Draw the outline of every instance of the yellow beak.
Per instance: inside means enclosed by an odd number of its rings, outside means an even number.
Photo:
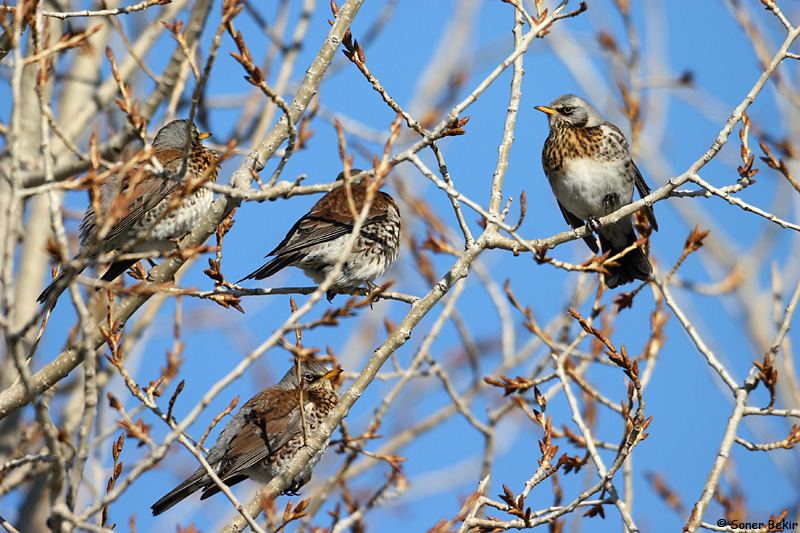
[[[331,379],[337,376],[343,372],[343,368],[335,368],[324,375],[319,379]]]
[[[211,136],[212,134],[208,132],[200,132],[198,136],[200,140],[206,139],[207,138]]]
[[[557,114],[557,111],[551,108],[544,106],[535,106],[535,109],[540,111],[546,114],[553,115]]]

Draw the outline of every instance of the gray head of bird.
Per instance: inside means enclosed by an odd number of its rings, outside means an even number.
[[[351,179],[361,173],[364,172],[362,169],[355,168],[351,168],[349,174],[349,175]],[[345,172],[343,171],[337,175],[336,181],[343,181],[345,178]]]
[[[191,144],[194,145],[200,144],[201,140],[208,138],[211,134],[207,132],[200,132],[196,126],[187,119],[178,119],[170,122],[161,128],[158,132],[153,142],[154,146],[160,149],[174,149],[183,150],[187,145],[187,131],[191,132]]]
[[[320,363],[315,361],[300,362],[300,375],[303,385],[303,390],[312,390],[324,388],[333,388],[329,381],[342,372],[342,368],[337,368],[330,370]],[[297,368],[293,365],[276,386],[276,388],[283,390],[291,390],[298,389]]]
[[[606,122],[598,111],[585,100],[573,94],[567,94],[557,98],[551,102],[549,106],[537,106],[534,108],[547,114],[551,128],[555,125],[568,125],[576,127],[596,127]]]

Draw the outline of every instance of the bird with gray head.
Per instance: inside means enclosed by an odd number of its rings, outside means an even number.
[[[537,106],[536,109],[548,115],[550,131],[542,152],[542,166],[566,222],[576,229],[587,223],[589,229],[597,231],[603,253],[609,252],[612,257],[635,243],[637,238],[629,216],[613,224],[598,226],[597,219],[611,213],[632,202],[634,187],[642,198],[649,194],[650,190],[630,155],[628,143],[619,128],[608,122],[585,100],[571,93],[555,99],[549,106]],[[637,280],[651,280],[653,269],[641,248],[637,246],[617,260],[615,265],[606,263],[604,280],[609,289]],[[652,229],[657,231],[658,227],[651,205],[642,208]],[[598,253],[597,239],[591,234],[583,238],[593,252]]]
[[[273,275],[285,267],[294,266],[303,270],[305,274],[318,284],[324,280],[345,251],[345,244],[352,232],[356,220],[350,208],[345,188],[341,187],[326,194],[293,226],[280,244],[267,255],[276,257],[241,280],[252,279],[260,280]],[[367,217],[363,223],[359,235],[327,295],[329,302],[339,290],[353,290],[366,284],[371,289],[376,288],[372,281],[384,274],[398,256],[402,227],[400,212],[393,198],[388,194],[378,191],[373,198]],[[356,210],[359,214],[366,202],[367,191],[366,184],[352,184],[351,196]],[[354,176],[364,171],[352,168],[349,175]],[[344,180],[343,172],[338,175],[337,180]]]
[[[204,147],[201,142],[210,133],[200,133],[195,125],[185,118],[170,122],[160,129],[153,142],[153,156],[163,168],[163,172],[154,171],[149,159],[136,164],[128,171],[115,174],[101,186],[99,202],[89,204],[80,226],[80,246],[76,258],[83,261],[82,266],[65,269],[38,297],[39,302],[55,305],[55,301],[70,281],[87,266],[87,262],[94,262],[102,255],[124,253],[170,252],[176,248],[175,241],[188,234],[210,208],[213,198],[211,190],[201,187],[203,183],[216,181],[219,167],[218,158],[213,151]],[[110,266],[100,279],[106,282],[113,281],[139,260],[135,259],[112,259]]]
[[[338,401],[339,397],[330,380],[342,372],[340,368],[329,370],[319,362],[300,362],[300,381],[298,381],[297,368],[293,366],[277,384],[257,394],[241,407],[224,428],[205,458],[222,482],[230,486],[249,478],[267,484],[275,477],[281,475],[295,455],[304,445],[303,417],[300,407],[300,388],[302,393],[307,436],[312,435]],[[202,466],[188,478],[152,506],[153,516],[162,513],[198,490],[202,489],[201,501],[220,491]],[[284,494],[294,494],[311,479],[313,469],[322,457],[330,440],[330,436],[318,452],[291,482]]]

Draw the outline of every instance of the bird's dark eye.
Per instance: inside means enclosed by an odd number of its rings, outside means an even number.
[[[570,114],[575,109],[571,106],[565,106],[562,108],[562,112],[565,114]]]
[[[316,379],[316,377],[312,374],[308,373],[303,376],[304,381],[308,382],[306,383],[311,383],[315,381]]]

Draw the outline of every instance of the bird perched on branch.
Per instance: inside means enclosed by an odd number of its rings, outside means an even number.
[[[77,257],[91,262],[103,255],[115,252],[129,253],[168,252],[176,248],[175,241],[189,233],[210,207],[214,197],[211,190],[201,187],[203,183],[216,181],[220,164],[215,152],[204,147],[201,142],[210,133],[200,133],[195,125],[185,118],[170,122],[160,129],[153,142],[153,156],[164,170],[154,168],[149,159],[138,163],[129,171],[116,174],[103,184],[99,201],[89,205],[80,226],[80,245]],[[70,278],[84,269],[85,265],[77,269],[65,269],[38,297],[39,302],[54,301],[65,288]],[[136,263],[137,259],[113,260],[101,280],[111,282]]]
[[[241,280],[252,279],[260,280],[273,275],[285,267],[294,266],[303,270],[305,274],[319,284],[323,281],[345,251],[345,244],[352,232],[356,219],[349,203],[345,186],[325,194],[290,230],[282,242],[267,255],[276,257]],[[338,290],[353,290],[366,284],[371,289],[375,288],[373,281],[384,273],[393,263],[398,255],[402,226],[400,213],[394,200],[388,193],[376,191],[366,218],[361,226],[360,233],[345,260],[340,273],[326,295],[330,301]],[[367,184],[355,185],[351,185],[351,198],[357,215],[366,203]],[[363,171],[353,168],[349,174],[355,175]],[[338,175],[337,180],[344,180],[343,172]]]
[[[206,459],[217,475],[226,485],[231,486],[248,478],[267,484],[282,473],[298,451],[305,445],[306,436],[310,437],[337,403],[339,398],[330,380],[342,372],[340,368],[329,370],[318,361],[300,362],[299,370],[293,366],[277,384],[259,393],[248,401],[229,421],[208,453]],[[153,516],[162,513],[198,490],[202,489],[201,501],[221,491],[201,466],[188,478],[152,506]],[[312,477],[312,470],[327,449],[330,436],[318,452],[291,482],[284,494],[295,494]],[[304,413],[300,409],[301,389]],[[307,426],[304,434],[303,423]]]
[[[597,219],[611,213],[632,202],[634,187],[643,198],[650,190],[631,157],[626,139],[619,128],[608,122],[587,102],[578,96],[567,94],[556,99],[548,106],[537,106],[536,109],[548,115],[550,133],[545,142],[542,154],[542,165],[566,221],[574,228],[580,228],[586,220],[590,230],[596,230],[603,252],[614,256],[637,241],[630,217],[626,217],[613,224],[598,226]],[[652,279],[652,267],[641,248],[636,247],[617,260],[617,265],[606,264],[605,284],[611,288],[634,281]],[[651,227],[657,231],[658,226],[651,206],[645,206],[643,210]],[[598,253],[597,239],[591,234],[583,238],[593,252]]]

